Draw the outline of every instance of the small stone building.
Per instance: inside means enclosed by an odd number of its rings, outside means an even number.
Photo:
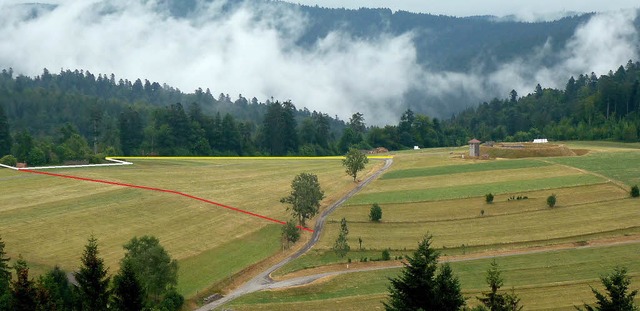
[[[470,149],[469,150],[469,156],[472,157],[479,157],[480,155],[480,143],[482,142],[474,138],[468,142],[469,144]]]

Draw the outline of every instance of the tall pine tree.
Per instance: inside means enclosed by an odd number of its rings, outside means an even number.
[[[146,295],[139,280],[136,276],[132,262],[130,260],[122,261],[120,272],[114,276],[113,283],[113,309],[121,311],[138,311],[143,309],[144,305],[144,299]]]
[[[408,256],[401,274],[396,278],[390,279],[391,285],[389,288],[390,294],[389,301],[384,303],[385,309],[389,311],[430,310],[459,310],[463,308],[465,303],[461,295],[459,281],[452,273],[451,268],[445,265],[441,268],[439,275],[436,275],[438,254],[435,250],[431,248],[431,236],[427,235],[420,243],[417,249],[412,256]]]
[[[4,249],[6,245],[0,236],[0,310],[10,310],[10,288],[11,274],[10,267],[8,263],[10,259],[7,255]]]
[[[9,126],[8,119],[2,106],[0,104],[0,158],[5,155],[10,154],[11,150],[12,143]]]
[[[107,309],[109,294],[108,287],[110,278],[107,274],[107,270],[104,265],[103,259],[98,257],[99,254],[97,240],[95,237],[91,236],[88,241],[83,254],[81,258],[82,264],[79,271],[75,276],[77,281],[80,301],[83,310],[102,311]]]
[[[31,311],[36,309],[36,290],[34,281],[29,279],[29,270],[26,262],[20,255],[14,266],[16,274],[16,280],[12,284],[12,310],[17,311]]]

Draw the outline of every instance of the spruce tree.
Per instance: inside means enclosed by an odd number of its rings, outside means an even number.
[[[459,282],[452,272],[449,266],[445,265],[441,268],[440,274],[436,276],[438,254],[435,250],[431,248],[431,236],[427,235],[420,243],[417,249],[412,256],[407,256],[407,260],[401,273],[397,278],[390,279],[391,285],[389,288],[390,294],[389,301],[384,303],[384,306],[387,311],[396,310],[461,310],[464,306],[464,299],[462,299]]]
[[[107,309],[109,295],[108,288],[110,278],[107,274],[107,270],[104,266],[103,259],[98,257],[99,254],[97,240],[95,237],[91,236],[88,241],[83,254],[81,258],[82,264],[79,271],[75,276],[78,284],[79,297],[82,310],[102,311]]]
[[[2,106],[0,104],[0,158],[11,153],[11,149],[12,143],[9,126],[8,119]]]
[[[596,299],[596,305],[592,306],[584,303],[584,309],[588,311],[614,311],[636,311],[640,310],[634,303],[634,300],[639,290],[636,290],[629,292],[629,286],[631,282],[630,278],[627,274],[627,269],[618,267],[608,276],[601,277],[601,281],[605,288],[607,293],[605,294],[601,293],[592,287],[591,290],[594,294]],[[575,307],[576,309],[581,310],[583,309]]]
[[[5,243],[0,236],[0,310],[10,310],[9,302],[10,304],[10,288],[11,274],[10,267],[8,263],[10,259],[6,254],[5,249]]]
[[[113,283],[113,303],[112,307],[116,310],[123,311],[138,311],[143,309],[144,305],[145,294],[141,284],[136,275],[132,262],[128,260],[122,262],[120,272],[114,276]]]
[[[36,309],[36,290],[34,281],[29,279],[29,270],[26,262],[20,255],[14,266],[16,276],[16,280],[11,283],[12,302],[11,305],[13,311],[31,311]]]

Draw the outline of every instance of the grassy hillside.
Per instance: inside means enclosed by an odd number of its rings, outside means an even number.
[[[628,266],[632,277],[640,276],[636,253],[640,250],[640,228],[637,221],[639,200],[629,198],[629,187],[639,182],[640,173],[636,167],[640,154],[636,144],[622,144],[582,143],[578,145],[569,144],[570,148],[591,149],[585,156],[482,161],[454,158],[451,150],[437,149],[398,153],[391,170],[331,215],[318,245],[306,255],[275,273],[284,279],[291,272],[305,273],[306,269],[328,265],[320,270],[341,270],[349,257],[354,261],[380,258],[382,250],[389,249],[393,258],[411,253],[423,235],[429,233],[433,235],[433,244],[444,256],[487,257],[453,264],[454,272],[458,274],[470,303],[476,303],[475,296],[485,289],[484,273],[492,256],[523,252],[527,254],[498,258],[506,279],[505,288],[514,287],[528,310],[571,310],[573,305],[594,300],[588,285],[598,286],[598,277],[618,265]],[[386,293],[387,277],[397,274],[396,269],[339,276],[313,285],[294,289],[256,293],[232,303],[233,310],[333,309],[366,310],[380,308]],[[345,258],[338,258],[331,249],[343,217],[348,220],[350,252]],[[381,223],[373,223],[368,220],[369,209],[374,202],[381,203],[383,214]],[[546,206],[546,197],[557,194],[558,203],[554,209]],[[483,195],[490,192],[496,195],[493,204],[487,204]],[[527,200],[509,200],[519,196]],[[532,251],[546,251],[541,253],[528,253]],[[636,279],[634,288],[640,287]],[[362,250],[358,245],[362,238]],[[615,244],[624,241],[631,244]]]
[[[121,246],[134,236],[149,235],[157,236],[168,251],[180,263],[179,290],[189,296],[233,275],[250,265],[269,257],[280,250],[280,226],[267,221],[176,195],[18,172],[2,168],[0,172],[0,232],[10,257],[15,259],[21,253],[37,275],[57,264],[69,272],[78,268],[84,244],[92,233],[99,241],[100,251],[112,273],[116,272],[118,263],[124,252]],[[300,160],[296,159],[216,159],[164,160],[135,160],[132,166],[120,167],[55,170],[56,173],[176,190],[281,220],[287,220],[289,216],[279,199],[289,193],[292,178],[301,172],[316,173],[327,197],[324,202],[331,202],[354,185],[337,159]]]

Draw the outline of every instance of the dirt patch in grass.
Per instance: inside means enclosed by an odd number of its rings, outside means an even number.
[[[571,149],[562,144],[544,144],[522,143],[502,143],[491,146],[484,145],[480,147],[480,154],[486,154],[491,158],[517,158],[540,157],[576,156],[577,154]]]

